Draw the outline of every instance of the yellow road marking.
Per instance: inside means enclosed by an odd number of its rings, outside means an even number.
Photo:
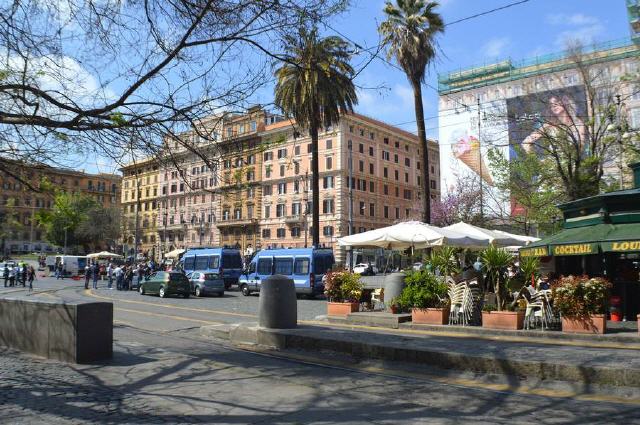
[[[223,324],[223,322],[205,321],[207,320],[192,319],[176,316],[164,314],[154,313],[137,310],[126,309],[117,307],[114,308],[115,311],[120,311],[133,313],[150,316],[160,317],[165,318],[169,318],[175,320],[204,323],[205,324],[210,324],[214,325],[219,324]]]
[[[105,297],[95,294],[92,290],[88,290],[84,292],[89,296],[100,299],[109,300],[115,302],[120,302],[152,306],[157,307],[169,308],[188,311],[199,312],[211,313],[223,315],[235,316],[242,317],[257,318],[257,316],[248,314],[230,312],[206,309],[202,309],[183,307],[178,306],[171,304],[161,304],[142,301],[125,300],[109,297]]]
[[[477,334],[446,331],[435,331],[412,329],[394,329],[392,333],[386,328],[362,325],[352,324],[329,323],[318,321],[311,320],[307,321],[298,321],[298,323],[313,325],[318,325],[331,328],[332,327],[358,329],[375,331],[381,334],[389,334],[398,335],[407,334],[437,336],[460,338],[469,338],[511,342],[519,342],[549,345],[572,346],[590,348],[606,348],[621,349],[640,350],[640,343],[626,344],[620,344],[613,342],[570,341],[566,340],[556,340],[537,338],[533,335],[530,337],[508,336],[496,336]],[[630,337],[630,341],[638,338]]]

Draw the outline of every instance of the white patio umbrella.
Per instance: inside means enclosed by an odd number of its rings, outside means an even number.
[[[176,259],[182,254],[185,252],[185,249],[175,249],[165,254],[165,256],[164,257],[168,259]]]
[[[106,251],[100,251],[102,252],[92,253],[87,255],[87,258],[105,259],[108,258],[122,258],[122,255]]]
[[[521,245],[521,241],[512,236],[516,236],[505,232],[500,232],[483,228],[463,222],[459,222],[444,228],[451,230],[467,235],[478,237],[488,238],[491,244],[502,247]]]
[[[348,247],[378,247],[390,249],[404,249],[413,247],[417,249],[440,246],[447,246],[477,248],[489,246],[489,238],[462,234],[452,230],[430,225],[416,221],[409,221],[382,228],[338,238],[338,245]]]
[[[540,240],[540,238],[529,236],[513,234],[511,233],[499,230],[494,230],[494,232],[501,234],[506,235],[513,239],[518,240],[520,243],[516,245],[518,245],[519,246],[524,246],[529,244]]]

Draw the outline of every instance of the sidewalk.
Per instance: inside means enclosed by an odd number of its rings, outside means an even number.
[[[627,343],[615,341],[593,342],[579,339],[557,340],[538,340],[516,336],[506,336],[501,333],[480,335],[458,333],[454,335],[409,329],[387,329],[362,326],[340,325],[319,322],[313,323],[307,322],[295,329],[284,330],[262,329],[253,324],[205,326],[200,330],[203,335],[225,339],[235,344],[255,344],[281,350],[291,349],[346,354],[359,359],[372,359],[403,362],[471,372],[525,377],[540,380],[553,380],[574,382],[583,384],[625,387],[640,387],[640,343]]]

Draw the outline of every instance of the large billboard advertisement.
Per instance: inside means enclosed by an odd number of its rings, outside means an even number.
[[[488,151],[495,148],[511,161],[517,161],[518,152],[517,145],[527,152],[535,152],[544,156],[544,136],[553,136],[562,131],[573,133],[569,135],[576,140],[586,141],[586,133],[585,118],[588,114],[585,90],[583,86],[573,86],[559,89],[546,91],[489,102],[481,103],[479,115],[477,105],[463,105],[453,110],[439,111],[439,133],[441,173],[441,184],[443,195],[455,191],[460,182],[470,182],[479,189],[482,180],[486,215],[505,216],[523,213],[522,208],[509,199],[509,194],[495,189],[495,174],[488,159]]]
[[[503,198],[494,187],[494,175],[488,160],[488,150],[493,149],[500,149],[504,155],[508,155],[508,128],[506,116],[506,101],[496,101],[480,106],[480,126],[478,126],[479,113],[477,105],[468,105],[452,111],[447,110],[440,113],[439,120],[439,132],[441,185],[443,194],[455,192],[458,186],[462,184],[467,188],[472,187],[479,191],[481,184],[485,202],[484,207],[486,215],[503,215],[508,207],[504,205]]]

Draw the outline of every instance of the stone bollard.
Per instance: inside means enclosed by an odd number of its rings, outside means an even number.
[[[405,282],[404,281],[405,277],[405,273],[392,273],[385,277],[384,300],[388,310],[390,306],[390,301],[394,298],[398,297],[402,292],[405,286]]]
[[[297,327],[297,300],[294,282],[286,276],[280,275],[273,275],[263,280],[260,285],[259,312],[259,324],[261,327],[277,329],[288,329]]]

